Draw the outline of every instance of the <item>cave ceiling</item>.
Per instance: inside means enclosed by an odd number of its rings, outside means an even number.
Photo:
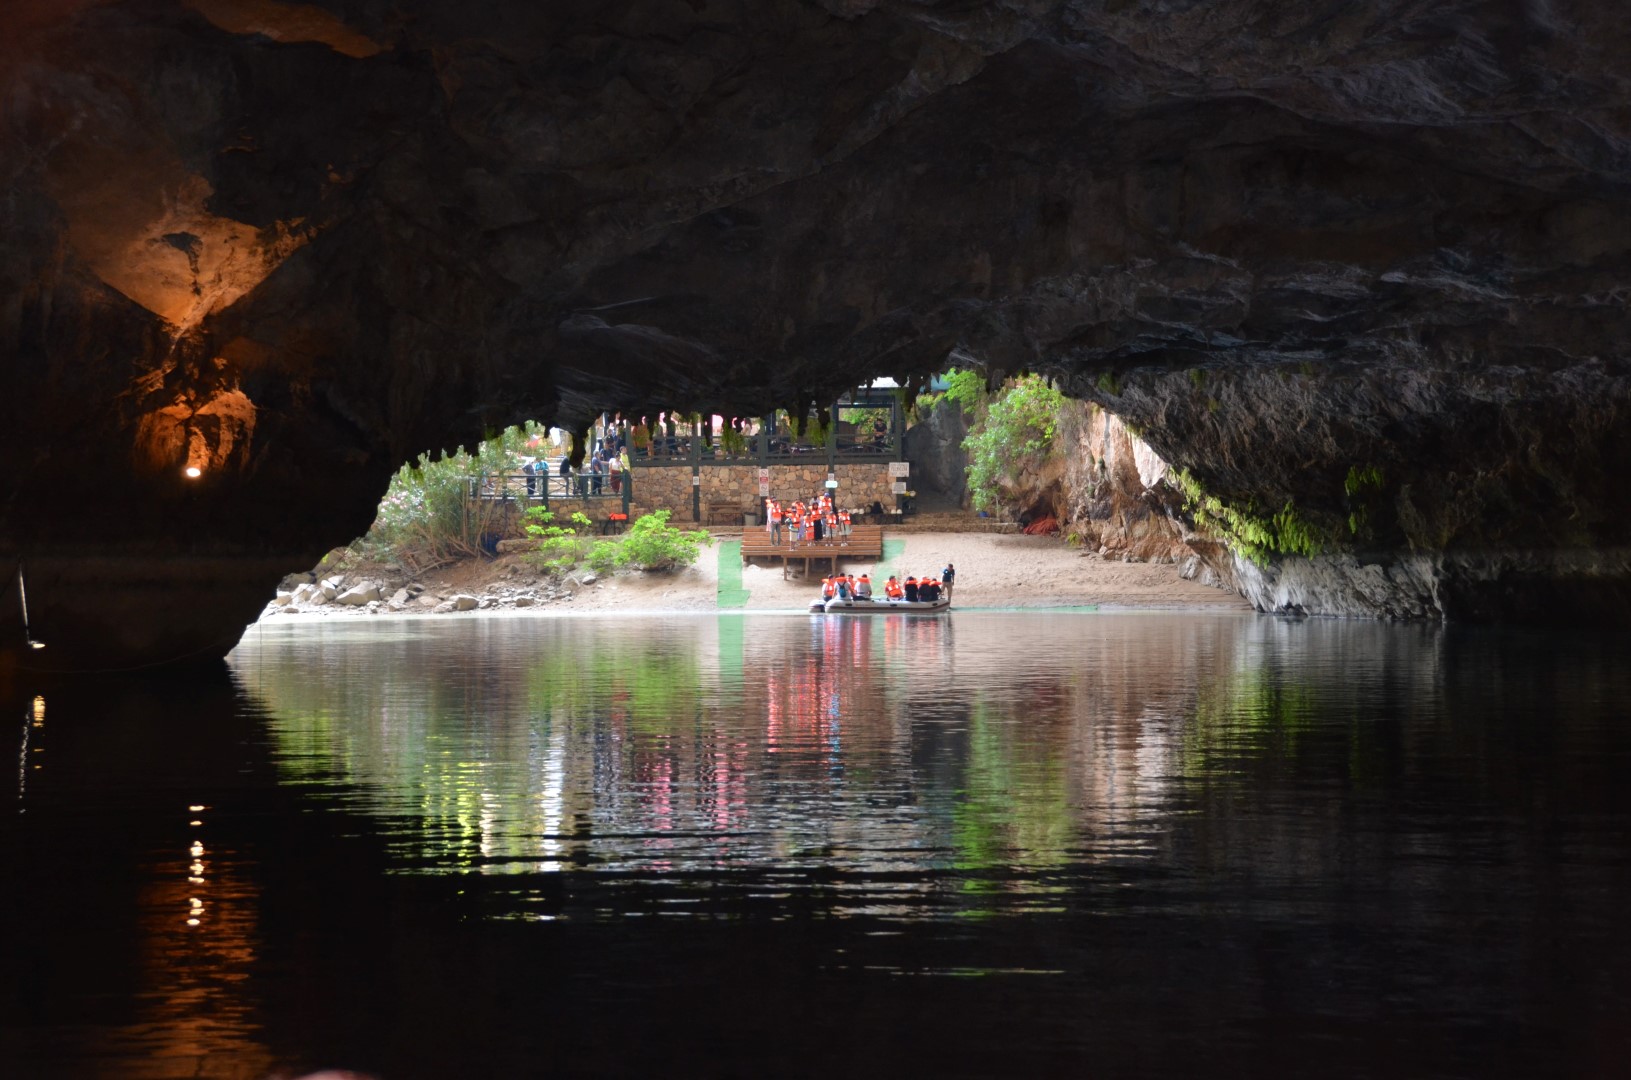
[[[918,379],[960,355],[996,373],[1036,370],[1131,420],[1162,453],[1230,495],[1335,512],[1344,468],[1372,463],[1408,487],[1390,543],[1626,544],[1627,514],[1610,485],[1627,460],[1626,269],[1631,240],[1627,29],[1611,5],[1549,1],[1360,3],[795,0],[553,1],[281,0],[24,0],[5,11],[0,361],[9,544],[62,534],[63,485],[82,469],[110,469],[132,501],[133,534],[170,535],[176,515],[224,543],[252,546],[307,519],[288,508],[319,482],[347,507],[327,531],[358,530],[390,471],[423,449],[450,446],[527,416],[575,426],[602,410],[705,409],[743,415],[817,399],[876,375]],[[171,492],[178,465],[201,455],[242,511],[213,517]]]

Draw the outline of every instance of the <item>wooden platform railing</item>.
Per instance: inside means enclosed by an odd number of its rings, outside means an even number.
[[[741,554],[744,564],[753,559],[781,560],[785,578],[790,561],[803,561],[805,575],[809,574],[811,560],[827,562],[834,574],[841,562],[877,562],[883,555],[883,527],[876,525],[853,525],[850,537],[791,543],[785,529],[780,544],[773,544],[769,533],[763,526],[744,529]]]

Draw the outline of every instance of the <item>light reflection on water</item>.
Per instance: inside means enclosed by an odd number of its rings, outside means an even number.
[[[1165,860],[1169,889],[1206,868],[1174,858],[1173,825],[1198,812],[1197,798],[1248,787],[1265,754],[1341,739],[1350,782],[1374,766],[1396,713],[1440,692],[1438,630],[1341,623],[1298,625],[1245,617],[959,614],[955,619],[742,617],[602,618],[395,623],[384,635],[368,623],[334,623],[253,634],[233,657],[237,680],[268,709],[280,771],[290,780],[380,818],[400,871],[515,876],[513,887],[485,885],[494,916],[733,913],[802,892],[822,895],[830,912],[913,919],[1060,911],[1058,897],[1089,884],[1113,888],[1150,860]],[[529,876],[592,873],[596,888],[622,892],[624,899],[575,908],[570,887],[531,885]],[[1320,826],[1288,819],[1291,834]]]
[[[90,1077],[283,1077],[343,1065],[394,1080],[473,1075],[981,1075],[1618,1075],[1631,1051],[1631,937],[1622,914],[1631,886],[1631,671],[1616,637],[1220,616],[960,612],[949,619],[898,622],[766,616],[335,621],[255,628],[232,659],[232,678],[59,684],[6,699],[19,755],[17,811],[0,826],[0,969],[13,974],[0,1016],[0,1074]]]

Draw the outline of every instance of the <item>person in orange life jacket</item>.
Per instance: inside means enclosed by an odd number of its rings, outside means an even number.
[[[872,587],[870,578],[868,574],[863,573],[857,583],[856,590],[856,594],[858,598],[870,600],[872,597]]]
[[[834,594],[834,583],[832,577],[825,577],[822,582],[822,599],[827,600],[833,599]]]
[[[895,576],[891,575],[887,580],[885,584],[885,595],[888,600],[900,600],[903,596],[903,590],[899,582]]]
[[[909,602],[915,602],[919,599],[918,592],[918,583],[916,578],[909,575],[904,582],[904,599]]]
[[[781,536],[781,510],[777,503],[772,499],[767,498],[765,503],[766,521],[766,528],[773,546],[780,544]]]
[[[841,600],[850,600],[853,596],[848,580],[843,576],[838,576],[835,580],[835,593],[837,598]]]
[[[926,578],[919,581],[918,595],[920,601],[929,602],[935,602],[939,599],[940,593],[939,583],[934,578]]]

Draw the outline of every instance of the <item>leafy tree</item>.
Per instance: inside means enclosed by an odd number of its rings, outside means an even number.
[[[982,373],[969,369],[952,368],[946,373],[947,389],[945,393],[946,399],[959,405],[966,416],[974,416],[987,399],[985,377]]]
[[[485,478],[517,469],[526,443],[546,429],[530,421],[522,426],[513,426],[480,443],[473,453],[461,448],[432,457],[429,453],[421,454],[416,463],[405,464],[393,478],[373,524],[359,546],[372,557],[390,558],[417,570],[480,554],[482,534],[498,530],[505,508],[495,500],[467,500],[469,485],[483,483]]]
[[[1012,381],[992,398],[984,416],[964,439],[963,447],[971,459],[967,468],[971,495],[976,509],[991,511],[998,508],[1005,483],[1026,465],[1040,462],[1050,451],[1068,399],[1039,376],[1027,375]]]

